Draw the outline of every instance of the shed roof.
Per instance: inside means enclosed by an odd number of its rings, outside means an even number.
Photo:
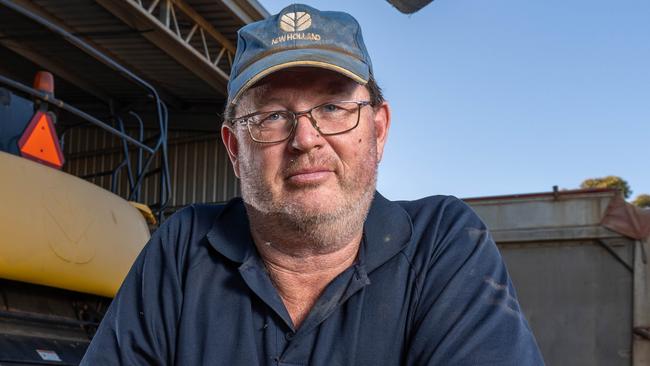
[[[77,88],[67,88],[63,99],[81,99],[89,96],[121,102],[130,101],[138,94],[133,86],[93,57],[81,51],[37,22],[11,8],[12,4],[75,35],[155,86],[167,104],[174,108],[186,109],[198,104],[218,104],[224,100],[230,64],[236,42],[236,30],[248,22],[261,19],[269,14],[254,0],[230,0],[226,1],[204,0],[18,0],[12,1],[0,0],[0,45],[1,53],[12,59],[22,58],[30,62],[4,64],[4,69],[10,68],[13,74],[33,74],[33,65],[52,71],[56,77]],[[31,79],[22,82],[30,83]]]

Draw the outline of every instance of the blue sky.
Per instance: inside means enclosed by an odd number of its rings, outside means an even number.
[[[304,0],[307,4],[323,10],[344,10],[355,16],[361,25],[377,79],[392,107],[393,117],[389,141],[379,173],[379,191],[391,199],[412,199],[435,194],[449,194],[465,197],[549,191],[554,184],[564,188],[577,188],[583,179],[608,175],[618,175],[629,181],[635,195],[650,192],[650,0],[557,0],[535,1],[507,0],[437,0],[413,15],[404,15],[381,0]],[[260,0],[269,12],[276,13],[287,5],[286,1]]]

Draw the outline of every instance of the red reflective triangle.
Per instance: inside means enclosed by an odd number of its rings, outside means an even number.
[[[38,111],[29,123],[25,131],[19,140],[18,145],[22,156],[29,158],[58,169],[61,169],[64,163],[64,160],[52,120],[48,114],[42,111]]]

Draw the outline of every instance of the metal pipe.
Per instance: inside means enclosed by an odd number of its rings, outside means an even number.
[[[139,124],[139,140],[144,143],[144,125],[142,120],[138,114],[133,111],[129,111],[129,114],[137,120]],[[142,172],[143,151],[140,148],[138,151],[136,170],[137,168],[137,173],[139,176]],[[136,201],[140,201],[141,191],[141,187],[139,187],[136,193],[135,198]],[[133,186],[132,189],[133,191]]]
[[[160,164],[161,172],[160,179],[159,204],[158,216],[157,219],[162,222],[163,219],[162,214],[162,209],[166,202],[167,183],[166,179],[166,175],[167,171],[165,168],[167,162],[166,160],[167,148],[166,144],[163,146],[161,146],[161,159]],[[163,121],[163,125],[161,125],[161,139],[167,142],[167,126],[166,121],[168,119],[164,118],[160,121]],[[167,111],[165,106],[161,106],[161,115],[165,117],[167,116]]]
[[[48,103],[56,106],[78,116],[95,125],[115,135],[120,137],[141,148],[151,153],[155,153],[155,150],[146,145],[143,144],[129,136],[120,132],[106,123],[74,107],[68,105],[62,101],[51,96],[50,94],[36,90],[25,85],[0,75],[0,83],[2,83],[38,98]]]
[[[124,160],[112,171],[111,178],[111,191],[116,194],[118,193],[116,188],[118,176],[119,176],[120,171],[126,163],[126,160]]]
[[[127,170],[129,186],[132,191],[132,189],[134,184],[133,173],[129,151],[126,141],[122,140],[124,159],[122,164],[126,164]],[[121,118],[117,116],[117,121],[119,125],[121,132],[126,134],[124,124]]]
[[[138,177],[136,181],[136,186],[135,184],[136,191],[140,187],[142,183],[145,176],[144,173],[148,168],[151,163],[152,162],[155,155],[152,154],[146,159],[144,164],[143,171]],[[129,196],[128,200],[133,200],[133,198],[135,190],[129,194]],[[155,147],[158,148],[159,146]]]

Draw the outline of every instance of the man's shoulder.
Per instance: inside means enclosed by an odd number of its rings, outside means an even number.
[[[407,200],[393,201],[399,205],[408,213],[412,220],[429,218],[430,219],[448,217],[457,217],[460,215],[475,215],[474,211],[463,201],[455,196],[447,195],[433,195],[414,200]]]
[[[154,233],[150,243],[157,243],[163,251],[172,251],[174,252],[185,251],[190,247],[196,246],[202,243],[214,226],[218,219],[229,207],[241,203],[237,198],[225,203],[211,204],[194,204],[187,206],[176,212],[164,221]]]
[[[463,202],[455,196],[449,195],[432,195],[413,200],[399,200],[393,201],[406,208],[434,207],[438,207],[441,205],[446,205],[452,203],[459,202]]]
[[[160,230],[165,227],[170,228],[180,227],[182,226],[187,228],[191,227],[193,231],[203,231],[207,232],[212,226],[217,218],[227,207],[239,204],[241,200],[239,198],[235,198],[227,202],[219,203],[197,203],[189,205],[176,212],[171,216],[161,225]]]
[[[450,230],[454,230],[459,228],[476,227],[484,228],[486,226],[469,205],[457,197],[446,195],[438,195],[430,196],[414,200],[401,200],[393,201],[387,200],[380,195],[378,195],[377,211],[380,215],[386,217],[380,223],[390,222],[393,226],[395,222],[404,222],[399,227],[406,231],[406,222],[409,222],[414,237],[425,233],[428,235],[439,234]],[[403,218],[407,218],[405,222]]]
[[[437,195],[410,201],[394,201],[405,210],[410,219],[412,232],[410,244],[404,248],[404,253],[416,268],[427,268],[441,257],[451,258],[443,254],[451,250],[454,253],[453,257],[459,254],[469,255],[480,241],[479,234],[487,233],[486,226],[476,213],[463,201],[453,196]]]

